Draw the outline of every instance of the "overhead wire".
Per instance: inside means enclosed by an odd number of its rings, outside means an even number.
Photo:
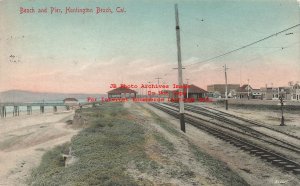
[[[251,46],[268,39],[278,35],[292,29],[297,27],[300,26],[300,24],[295,24],[297,25],[292,26],[281,31],[275,33],[263,38],[251,43],[238,48],[227,52],[216,56],[214,57],[209,58],[192,64],[186,65],[185,66],[185,67],[189,67],[200,63],[208,62],[213,60],[230,54],[246,48]]]

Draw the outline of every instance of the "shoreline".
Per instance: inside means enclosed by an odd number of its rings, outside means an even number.
[[[0,185],[26,185],[25,181],[30,176],[32,168],[38,166],[44,153],[56,146],[67,142],[80,131],[72,128],[65,122],[74,118],[74,111],[67,111],[69,112],[47,113],[43,114],[25,115],[14,117],[2,118],[0,125]]]

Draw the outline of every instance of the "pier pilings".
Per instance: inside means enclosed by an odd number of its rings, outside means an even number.
[[[6,107],[5,106],[1,106],[0,112],[1,118],[5,118],[6,116]]]

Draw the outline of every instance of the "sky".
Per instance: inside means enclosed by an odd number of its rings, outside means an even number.
[[[205,62],[206,60],[256,41],[300,23],[300,6],[296,0],[183,0],[179,1],[169,0],[67,0],[56,1],[44,0],[39,1],[35,0],[0,0],[0,91],[16,89],[43,92],[82,93],[105,93],[110,90],[110,84],[140,84],[149,82],[157,84],[157,77],[161,77],[160,84],[178,84],[177,73],[177,54],[174,4],[178,3],[181,40],[182,64],[187,67],[183,70],[184,81],[189,78],[189,82],[205,89],[207,85],[225,83],[223,65],[228,65],[228,83],[245,84],[249,80],[251,87],[258,88],[268,86],[287,86],[289,81],[300,81],[300,26],[251,46],[225,56]],[[93,13],[88,14],[72,13],[65,14],[65,7],[78,8],[88,8],[93,9]],[[102,13],[96,14],[96,7],[112,9],[113,13]],[[50,14],[51,6],[62,9],[62,14]],[[34,8],[36,13],[26,13],[20,14],[20,7],[28,9]],[[116,13],[116,7],[124,8],[126,12]],[[38,9],[47,9],[48,13],[37,13]]]

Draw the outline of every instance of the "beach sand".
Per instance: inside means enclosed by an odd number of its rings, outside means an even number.
[[[73,135],[77,134],[78,130],[73,129],[70,125],[66,124],[66,121],[73,119],[74,111],[67,111],[69,112],[50,113],[27,116],[23,116],[0,119],[0,185],[10,186],[17,185],[26,185],[25,182],[30,175],[31,169],[39,165],[42,155],[48,150],[57,145],[70,141]]]

